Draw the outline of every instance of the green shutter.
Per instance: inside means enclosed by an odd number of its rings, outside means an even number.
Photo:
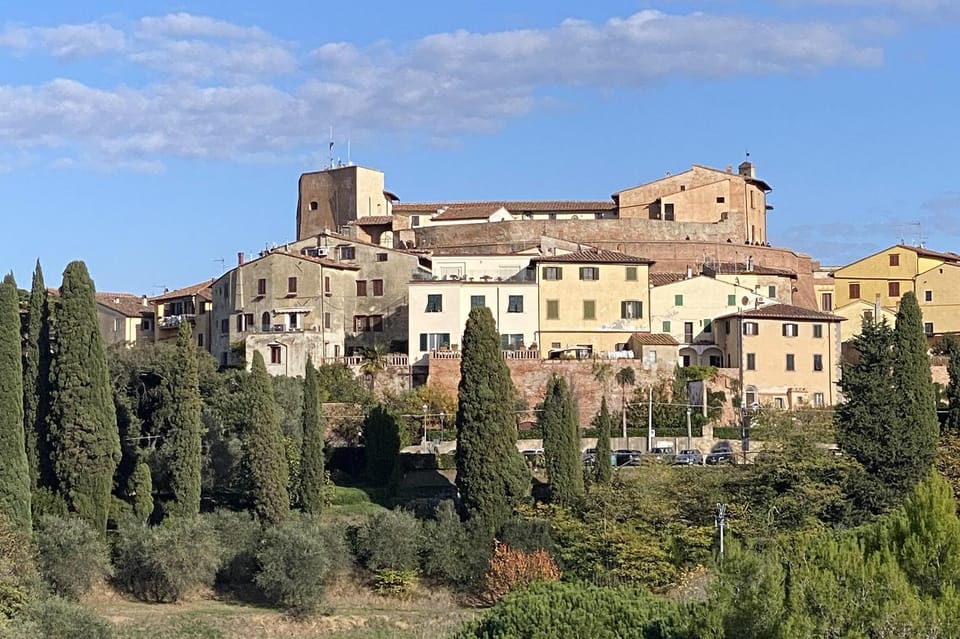
[[[727,304],[728,306],[732,306],[736,305],[736,296],[735,294],[731,294],[727,296]]]
[[[670,333],[671,331],[671,322],[669,321],[663,321],[662,324],[662,332],[665,333]]]
[[[683,295],[681,294],[679,294],[675,296],[674,306],[683,306]]]

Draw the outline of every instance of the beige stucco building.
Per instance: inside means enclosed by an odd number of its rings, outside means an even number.
[[[827,406],[837,403],[840,374],[841,334],[840,327],[843,318],[833,314],[782,304],[774,304],[732,313],[717,318],[714,324],[717,342],[726,355],[725,367],[737,369],[742,382],[744,405],[750,406],[756,403],[787,409],[809,406]]]
[[[649,268],[651,260],[606,250],[587,249],[567,254],[537,257],[532,261],[538,270],[540,309],[540,334],[537,341],[544,354],[574,349],[582,355],[598,354],[626,350],[629,339],[634,332],[650,332]]]
[[[148,302],[147,298],[125,293],[97,292],[96,299],[98,322],[101,334],[106,345],[122,344],[128,346],[153,342],[154,309]]]
[[[153,339],[157,342],[176,340],[180,325],[184,322],[190,322],[194,340],[199,348],[211,352],[211,320],[212,300],[211,287],[214,280],[211,279],[188,287],[166,292],[149,300],[156,310],[156,319]]]
[[[380,218],[390,216],[392,203],[397,197],[384,189],[384,175],[382,171],[351,165],[301,174],[300,178],[297,211],[297,239],[301,240],[325,231],[340,232],[347,224],[365,218]]]
[[[847,342],[860,334],[863,323],[867,321],[887,322],[891,327],[895,325],[897,309],[879,306],[875,303],[869,303],[864,300],[855,300],[833,310],[833,314],[842,317],[846,320],[841,325],[841,342]]]

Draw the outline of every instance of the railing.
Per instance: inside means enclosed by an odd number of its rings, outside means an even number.
[[[502,350],[501,352],[503,359],[512,359],[537,360],[541,359],[541,352],[538,350]],[[429,353],[430,359],[461,359],[461,352],[457,351],[440,351],[434,350]]]
[[[193,318],[193,315],[183,314],[178,315],[171,315],[158,318],[158,323],[161,329],[175,328],[179,327],[184,322]]]
[[[392,353],[385,355],[386,366],[391,367],[402,367],[408,365],[408,356],[405,354]],[[341,363],[347,366],[361,366],[366,358],[362,355],[352,355],[350,356],[343,356],[328,358],[336,363]]]

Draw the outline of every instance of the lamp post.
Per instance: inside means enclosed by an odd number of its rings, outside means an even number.
[[[692,411],[691,406],[688,405],[686,409],[687,440],[687,449],[692,449],[692,428],[691,421]]]
[[[444,439],[445,420],[446,414],[441,410],[439,413],[439,418],[441,426],[441,430],[440,443],[443,443]]]
[[[425,449],[427,445],[427,412],[429,407],[427,403],[422,405],[423,415],[423,432],[421,444],[421,447]]]
[[[726,504],[717,503],[716,505],[717,511],[715,517],[715,525],[719,530],[719,550],[721,558],[722,559],[724,552],[724,531],[726,516]]]

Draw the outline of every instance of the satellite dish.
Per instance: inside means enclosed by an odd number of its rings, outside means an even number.
[[[747,296],[743,296],[741,301],[741,305],[743,306],[747,306],[749,303],[749,299]]]

